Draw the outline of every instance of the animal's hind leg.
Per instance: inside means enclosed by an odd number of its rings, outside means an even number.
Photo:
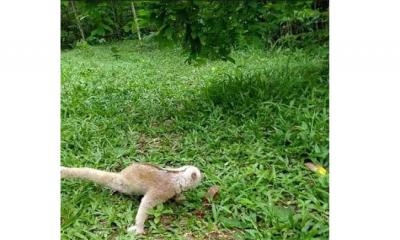
[[[90,168],[72,168],[62,167],[61,172],[61,178],[77,178],[87,180],[89,180],[107,187],[119,192],[129,194],[129,190],[127,186],[126,181],[124,177],[118,173],[109,172]]]

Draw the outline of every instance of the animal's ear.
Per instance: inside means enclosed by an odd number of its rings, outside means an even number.
[[[196,172],[193,172],[191,175],[191,177],[193,181],[197,179],[197,175]]]

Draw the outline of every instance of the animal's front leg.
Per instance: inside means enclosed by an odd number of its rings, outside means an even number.
[[[147,193],[142,199],[136,216],[135,223],[136,224],[128,228],[128,232],[132,232],[138,234],[143,234],[144,232],[144,224],[148,216],[148,211],[154,207],[155,206],[163,202],[162,200],[155,195]]]
[[[181,203],[186,200],[185,196],[181,193],[179,194],[177,194],[174,198],[174,199],[177,203]]]

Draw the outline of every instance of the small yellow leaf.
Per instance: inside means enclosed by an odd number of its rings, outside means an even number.
[[[326,175],[327,174],[327,170],[321,166],[317,166],[318,170],[317,168],[317,172],[321,175]]]
[[[317,165],[311,162],[307,162],[306,164],[305,162],[305,166],[312,171],[324,176],[328,173],[326,169],[320,165]]]

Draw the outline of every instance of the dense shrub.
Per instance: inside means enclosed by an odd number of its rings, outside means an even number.
[[[112,0],[106,1],[91,0],[79,1],[68,0],[70,1],[62,1],[61,8],[62,19],[61,30],[61,42],[63,48],[73,47],[80,41],[85,41],[91,44],[95,44],[118,40],[138,38],[138,28],[144,36],[150,37],[155,36],[162,44],[173,43],[181,43],[190,54],[188,60],[189,62],[200,57],[217,58],[225,60],[234,61],[230,56],[231,50],[254,44],[269,48],[277,46],[301,48],[316,44],[320,45],[328,43],[328,0],[310,0],[296,1],[292,0],[278,1],[253,0],[237,1],[222,0],[218,1],[190,0],[125,1]],[[136,6],[136,22],[133,13],[132,4]]]

